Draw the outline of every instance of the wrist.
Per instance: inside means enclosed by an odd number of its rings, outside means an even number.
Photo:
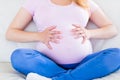
[[[92,38],[92,31],[91,30],[87,30],[87,35],[88,33],[87,38],[90,39]]]
[[[42,40],[42,33],[40,32],[36,32],[35,35],[35,39],[37,42],[41,42]]]
[[[89,31],[89,36],[90,40],[92,38],[97,38],[98,36],[99,31],[96,29],[92,29],[90,30]]]

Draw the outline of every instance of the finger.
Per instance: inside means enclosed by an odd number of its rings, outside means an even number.
[[[72,29],[72,33],[73,32],[79,31],[84,32],[84,29],[83,29],[79,27],[80,28],[76,28]]]
[[[59,43],[61,38],[62,37],[58,36],[53,38],[52,39],[51,37],[49,41],[55,43]]]
[[[86,28],[79,26],[81,25],[71,24],[79,30],[80,30],[80,29],[84,31],[85,29]]]
[[[74,36],[75,35],[79,35],[86,36],[85,31],[81,30],[77,31],[73,31]]]
[[[49,27],[46,29],[50,31],[56,29],[56,26],[50,26],[52,27]]]
[[[74,38],[77,39],[82,37],[80,34],[78,35],[74,35]]]
[[[61,34],[61,32],[59,31],[52,31],[49,33],[53,35],[56,34]]]
[[[60,35],[56,36],[56,39],[60,39],[64,38]]]
[[[71,30],[74,32],[80,30],[80,29],[75,28]]]
[[[74,33],[78,32],[79,30],[76,29],[72,29],[71,32]]]
[[[87,34],[84,33],[80,34],[82,37],[86,37],[86,35]]]
[[[75,31],[77,32],[72,32],[72,35],[76,36],[76,35],[80,36],[78,35],[82,36],[85,36],[85,33],[82,31]]]
[[[53,37],[51,38],[56,39],[60,39],[64,38],[60,35],[53,35]]]
[[[80,43],[84,44],[87,39],[84,35],[82,42]],[[83,36],[76,36],[75,39],[77,39]]]
[[[77,28],[79,28],[81,26],[74,24],[71,25]]]
[[[76,36],[73,38],[78,39],[82,36]]]
[[[53,39],[62,39],[63,37],[59,34],[53,34],[48,36],[50,37],[48,38]]]
[[[76,31],[75,33],[79,35],[80,34],[85,34],[84,31]]]
[[[84,44],[87,39],[87,37],[83,36],[82,44]]]
[[[74,36],[75,34],[75,38],[86,37],[86,34],[84,33],[75,33]]]
[[[71,33],[73,34],[71,35],[75,36],[80,35],[80,33],[76,31]]]
[[[48,35],[49,39],[53,39],[54,37],[54,35],[49,35],[49,37]]]
[[[50,41],[57,44],[60,42],[58,39],[54,40],[56,39],[51,39]]]
[[[48,41],[45,45],[50,49],[52,49],[52,47]]]

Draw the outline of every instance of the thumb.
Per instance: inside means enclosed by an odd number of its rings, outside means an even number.
[[[84,44],[87,39],[87,37],[85,36],[83,36],[82,44]]]

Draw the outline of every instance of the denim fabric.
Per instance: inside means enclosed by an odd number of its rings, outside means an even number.
[[[46,56],[42,54],[42,53],[32,49],[18,49],[13,52],[11,56],[11,62],[13,67],[18,71],[26,75],[31,72],[32,72],[48,77],[53,79],[51,80],[90,80],[101,77],[105,76],[119,69],[120,67],[120,49],[116,48],[108,48],[110,49],[103,50],[92,54],[87,56],[87,57],[83,59],[80,63],[70,64],[57,64],[49,58]]]

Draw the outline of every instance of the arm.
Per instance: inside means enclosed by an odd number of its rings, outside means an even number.
[[[32,19],[32,17],[30,13],[28,12],[23,8],[21,8],[19,12],[18,12],[16,16],[10,25],[6,33],[6,37],[9,41],[10,40],[18,42],[28,42],[35,41],[39,41],[37,34],[36,32],[26,32],[24,31],[25,27],[29,24]]]
[[[88,30],[89,34],[90,34],[89,38],[93,38],[104,39],[111,38],[115,36],[116,34],[117,36],[117,32],[118,33],[116,28],[112,23],[106,16],[101,9],[98,9],[92,13],[90,18],[93,23],[95,23],[98,27],[98,29],[96,29]]]
[[[105,15],[101,9],[98,9],[92,13],[90,17],[91,21],[97,25],[99,27],[96,29],[88,29],[84,28],[79,25],[77,25],[73,24],[74,28],[75,27],[72,31],[74,35],[75,38],[78,38],[83,37],[83,42],[82,42],[83,44],[86,40],[87,39],[93,38],[100,39],[106,39],[114,37],[118,33],[116,28],[111,22]]]
[[[57,30],[54,29],[57,27],[53,26],[47,28],[42,32],[30,32],[24,31],[25,27],[29,24],[32,19],[32,15],[26,10],[23,8],[22,7],[10,25],[6,33],[6,38],[9,40],[19,42],[29,42],[38,41],[44,43],[47,47],[51,49],[52,48],[49,43],[50,42],[52,42],[57,43],[59,40],[60,39],[60,35],[59,34],[61,33]]]

